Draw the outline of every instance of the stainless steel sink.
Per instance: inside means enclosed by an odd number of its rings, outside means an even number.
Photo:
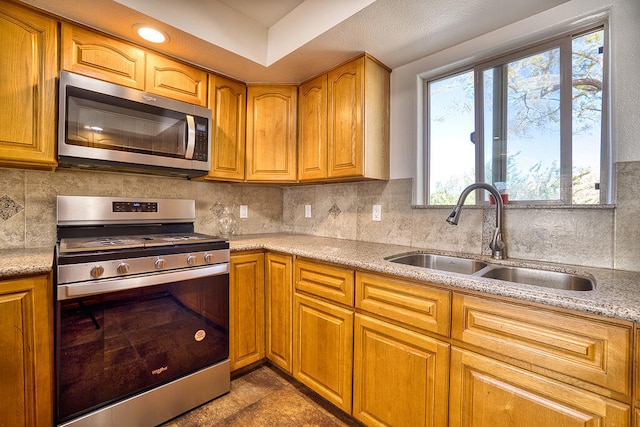
[[[417,252],[393,256],[385,259],[391,262],[444,271],[465,274],[472,274],[487,266],[487,264],[483,262],[471,259]]]
[[[586,291],[593,290],[595,286],[592,280],[588,278],[574,274],[519,267],[495,266],[490,268],[485,272],[478,273],[478,276],[518,283],[572,291]]]

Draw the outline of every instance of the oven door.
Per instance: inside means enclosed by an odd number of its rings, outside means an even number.
[[[80,291],[74,297],[56,301],[56,346],[57,368],[56,406],[57,422],[61,423],[115,402],[156,387],[228,359],[229,347],[228,322],[229,282],[228,273],[139,287],[121,286],[120,290],[104,293],[95,293],[95,288],[84,297]]]

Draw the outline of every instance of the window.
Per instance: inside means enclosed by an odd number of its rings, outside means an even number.
[[[454,205],[461,191],[472,182],[488,182],[509,193],[509,201],[542,204],[592,204],[607,203],[609,195],[609,158],[603,110],[605,30],[601,27],[578,34],[568,35],[514,54],[509,54],[456,73],[425,82],[426,140],[426,199],[430,205]]]

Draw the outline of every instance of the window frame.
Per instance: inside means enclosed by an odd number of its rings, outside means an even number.
[[[429,165],[431,151],[429,121],[429,83],[441,79],[472,71],[474,75],[475,175],[476,182],[485,182],[484,165],[484,114],[483,101],[484,97],[482,79],[485,70],[555,48],[560,48],[561,87],[560,92],[560,145],[560,198],[555,200],[517,200],[508,202],[515,204],[541,206],[599,206],[611,204],[613,195],[612,170],[612,151],[610,133],[610,86],[609,59],[610,55],[609,26],[607,19],[600,19],[587,25],[557,33],[550,37],[517,48],[507,49],[488,58],[476,60],[467,64],[425,77],[420,77],[421,91],[419,98],[422,121],[418,134],[419,147],[417,151],[418,167],[416,176],[417,186],[414,194],[417,205],[440,207],[445,205],[431,205],[430,200],[430,172]],[[599,202],[585,205],[572,203],[572,175],[573,124],[572,73],[562,70],[572,70],[572,43],[573,39],[599,30],[603,30],[603,64],[600,154],[600,163]],[[475,204],[488,204],[486,196],[478,193]]]

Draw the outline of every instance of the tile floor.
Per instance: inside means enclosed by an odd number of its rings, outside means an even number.
[[[163,427],[228,426],[256,427],[261,426],[296,427],[321,427],[362,426],[360,424],[318,397],[305,387],[281,373],[275,368],[265,365],[232,380],[231,385],[231,392],[163,424]]]

